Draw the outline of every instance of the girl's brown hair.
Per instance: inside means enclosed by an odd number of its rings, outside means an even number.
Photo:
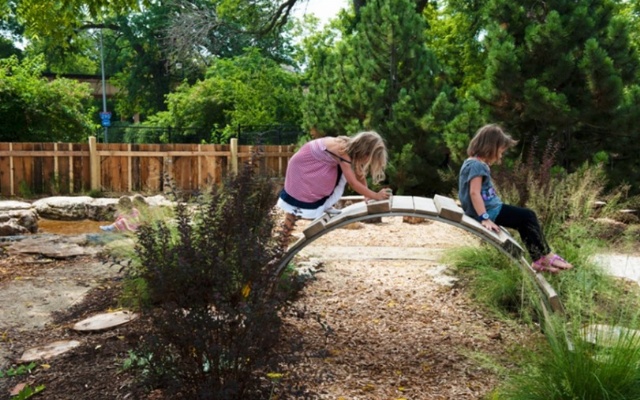
[[[353,169],[359,179],[363,179],[370,173],[373,183],[377,184],[385,179],[385,175],[384,171],[387,163],[387,150],[383,139],[377,132],[371,131],[364,131],[352,137],[342,136],[338,138],[344,141],[344,152],[350,156]]]
[[[491,161],[498,160],[498,153],[501,148],[510,148],[516,145],[518,141],[513,139],[510,135],[506,134],[500,126],[496,124],[489,124],[480,128],[473,137],[467,149],[467,155],[471,157],[479,157]]]

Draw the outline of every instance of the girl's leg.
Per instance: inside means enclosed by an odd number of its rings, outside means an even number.
[[[286,213],[284,220],[281,227],[282,227],[278,241],[281,249],[284,251],[287,249],[291,235],[291,232],[294,230],[297,218],[294,214]]]
[[[496,224],[515,229],[518,231],[531,257],[534,262],[534,266],[537,270],[546,271],[554,273],[564,269],[571,269],[573,266],[561,257],[551,252],[543,234],[536,215],[532,210],[525,208],[508,205],[504,205],[496,219]]]
[[[536,215],[531,209],[504,204],[500,212],[496,218],[496,224],[517,230],[532,259],[536,261],[550,253],[550,249],[545,239]]]

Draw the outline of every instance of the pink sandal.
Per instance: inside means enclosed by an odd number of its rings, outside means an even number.
[[[549,266],[556,268],[560,270],[568,270],[573,268],[573,265],[568,262],[560,256],[556,254],[551,254],[547,259]]]
[[[539,259],[533,262],[532,264],[532,268],[537,272],[549,272],[553,274],[557,274],[560,270],[549,263],[549,261],[546,256],[544,256]]]

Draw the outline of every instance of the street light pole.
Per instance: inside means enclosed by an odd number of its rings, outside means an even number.
[[[101,64],[102,86],[103,113],[105,117],[107,114],[106,93],[105,70],[104,65],[103,42],[102,27],[100,30],[100,52]],[[105,143],[108,143],[108,126],[104,122],[104,117],[100,119],[102,119],[104,128],[104,139]]]

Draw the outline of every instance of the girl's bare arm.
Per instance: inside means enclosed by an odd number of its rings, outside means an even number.
[[[380,190],[379,192],[375,192],[368,188],[366,181],[364,177],[359,179],[356,175],[349,163],[341,161],[340,166],[345,177],[350,186],[358,193],[368,198],[376,200],[383,200],[389,198],[389,193],[384,189]]]

